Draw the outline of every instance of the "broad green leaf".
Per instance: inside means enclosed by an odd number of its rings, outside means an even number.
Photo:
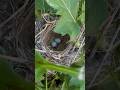
[[[52,7],[57,10],[56,14],[61,16],[60,19],[61,20],[58,20],[57,24],[54,30],[55,32],[60,34],[65,35],[67,34],[71,36],[70,37],[72,40],[76,38],[75,37],[80,33],[80,27],[77,23],[76,19],[78,14],[79,2],[79,0],[46,0],[48,4]]]
[[[46,62],[42,56],[40,56],[42,55],[37,53],[39,52],[35,52],[35,82],[37,82],[41,80],[42,80],[43,76],[44,72],[45,74],[45,69],[40,66],[40,64],[42,64]],[[38,62],[39,62],[39,63],[38,64]]]
[[[37,19],[41,19],[41,14],[43,13],[47,13],[54,10],[47,4],[45,0],[35,0],[35,17],[36,15]]]
[[[38,68],[36,68],[35,71],[35,82],[38,82],[42,80],[43,78],[43,74],[46,72],[40,67]]]
[[[35,0],[35,9],[38,10],[42,11],[43,12],[49,11],[50,9],[49,5],[47,4],[45,0]]]
[[[85,80],[80,80],[74,77],[72,77],[69,83],[70,89],[68,90],[74,90],[72,89],[77,90],[85,90]]]

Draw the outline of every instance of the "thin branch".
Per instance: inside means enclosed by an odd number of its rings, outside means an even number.
[[[30,0],[25,0],[25,2],[23,6],[17,11],[7,19],[2,23],[0,25],[0,29],[7,23],[12,19],[25,8],[29,1]]]
[[[28,62],[28,60],[16,57],[8,56],[4,55],[0,55],[0,59],[1,58],[11,61],[19,63],[23,63]]]
[[[119,9],[120,8],[116,8],[116,9],[111,17],[110,21],[109,19],[110,17],[105,21],[106,22],[102,24],[102,27],[99,28],[102,29],[103,28],[106,23],[107,20],[108,23],[104,29],[102,34],[98,41],[97,41],[95,46],[90,54],[88,58],[88,60],[92,60],[96,52],[97,46],[101,40],[103,36],[106,32],[106,29],[107,31],[110,26],[113,20]],[[103,24],[104,24],[104,25],[103,25]]]
[[[120,27],[119,27],[116,32],[114,36],[108,49],[106,54],[103,59],[100,66],[99,67],[96,73],[95,74],[94,78],[93,78],[88,87],[89,89],[91,87],[99,74],[101,70],[103,65],[104,65],[105,59],[106,61],[108,57],[112,48],[115,41],[117,37],[119,32],[120,32]]]

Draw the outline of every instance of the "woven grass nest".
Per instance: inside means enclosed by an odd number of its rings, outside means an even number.
[[[59,34],[54,32],[53,30],[56,25],[56,24],[58,17],[47,15],[44,14],[42,19],[39,21],[40,20],[36,20],[35,25],[35,47],[36,51],[40,52],[43,56],[49,60],[50,60],[50,62],[57,64],[69,66],[73,63],[77,61],[80,57],[80,53],[84,45],[84,35],[83,37],[84,33],[84,29],[83,27],[81,33],[77,38],[77,40],[75,44],[71,43],[69,43],[70,37],[71,36],[67,35],[63,36]],[[60,38],[61,42],[61,43],[58,48],[53,48],[50,43],[51,43],[51,41],[55,38]],[[78,43],[79,41],[80,45],[81,46],[77,46],[76,43]]]

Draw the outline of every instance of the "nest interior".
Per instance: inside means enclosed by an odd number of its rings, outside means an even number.
[[[48,34],[47,32],[46,38],[45,36],[44,42],[47,46],[48,47],[52,50],[55,51],[62,51],[67,48],[67,47],[69,43],[68,42],[70,39],[69,35],[66,35],[62,36],[61,34],[56,33],[52,31],[51,30]],[[55,38],[59,38],[61,40],[60,44],[56,47],[52,47],[51,43],[52,43]]]

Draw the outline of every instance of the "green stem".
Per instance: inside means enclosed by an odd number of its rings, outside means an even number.
[[[78,76],[78,71],[72,68],[63,66],[59,66],[54,64],[49,63],[51,64],[40,64],[40,68],[41,67],[45,69],[53,70],[64,73],[69,74],[73,76]]]

